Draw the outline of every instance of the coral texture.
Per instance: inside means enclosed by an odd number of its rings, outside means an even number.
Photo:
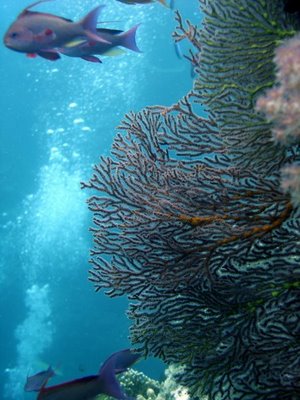
[[[298,145],[284,147],[272,140],[271,125],[254,107],[258,96],[273,86],[275,77],[273,60],[275,47],[284,39],[294,35],[298,25],[296,16],[284,13],[282,0],[200,0],[204,16],[202,28],[184,22],[177,12],[178,29],[174,34],[175,40],[189,39],[195,48],[188,56],[197,74],[193,89],[180,101],[169,107],[151,107],[126,116],[114,141],[111,157],[102,157],[89,182],[82,185],[96,191],[89,201],[89,208],[94,214],[92,262],[90,277],[98,290],[104,289],[109,296],[127,295],[130,301],[128,315],[132,321],[131,342],[143,353],[158,356],[167,362],[186,366],[184,371],[177,374],[178,381],[189,388],[190,395],[206,396],[211,400],[297,400],[300,395],[300,338],[300,219],[299,210],[279,184],[281,166],[299,162],[300,154]],[[201,104],[205,109],[205,117],[198,112]]]
[[[183,367],[177,367],[171,364],[165,371],[165,379],[160,382],[150,378],[142,372],[130,369],[124,373],[120,379],[121,386],[129,396],[129,398],[135,398],[138,400],[189,400],[188,392],[186,388],[177,384],[175,377],[179,372],[183,371]],[[98,395],[97,399],[112,399],[114,398],[104,395]],[[207,400],[204,397],[198,400]]]
[[[137,398],[139,395],[139,400],[155,400],[157,397],[161,389],[161,383],[148,377],[148,376],[141,372],[134,369],[129,369],[123,373],[119,380],[121,386],[129,397],[129,399],[133,398]],[[101,400],[112,400],[115,398],[105,395],[101,394],[95,398]]]
[[[276,51],[275,62],[278,68],[276,76],[277,86],[269,90],[266,95],[260,97],[257,102],[257,109],[266,113],[267,118],[274,124],[272,129],[274,141],[286,146],[292,152],[296,146],[300,144],[300,43],[300,35],[297,36],[284,42]],[[290,165],[285,166],[282,171],[282,188],[287,191],[291,192],[293,202],[296,206],[300,206],[300,165],[297,161]]]

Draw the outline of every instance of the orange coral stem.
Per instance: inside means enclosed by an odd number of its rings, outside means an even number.
[[[193,226],[199,226],[208,224],[217,221],[222,221],[228,219],[232,219],[236,220],[238,218],[239,220],[239,217],[234,217],[224,214],[226,215],[216,215],[204,217],[192,217],[182,214],[181,214],[177,217],[180,221],[188,223]]]
[[[288,202],[285,208],[280,214],[277,219],[273,221],[273,223],[255,227],[248,231],[244,232],[239,235],[234,235],[224,239],[218,241],[215,247],[222,246],[240,239],[246,239],[252,237],[252,236],[263,235],[279,227],[290,215],[293,209],[291,202]]]

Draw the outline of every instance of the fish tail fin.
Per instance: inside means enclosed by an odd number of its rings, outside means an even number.
[[[49,364],[48,371],[50,375],[51,373],[51,377],[54,376],[58,375],[57,374],[56,369],[55,369],[50,365]]]
[[[89,37],[92,40],[98,42],[107,43],[111,43],[101,37],[101,35],[97,34],[97,28],[98,18],[100,13],[105,6],[97,6],[97,7],[90,11],[79,23],[83,29],[85,35]]]
[[[136,43],[136,32],[140,24],[137,24],[129,30],[119,35],[120,39],[120,45],[133,51],[142,53],[141,52]]]
[[[99,382],[101,385],[101,392],[109,396],[111,396],[117,399],[128,400],[127,395],[123,392],[117,379],[116,378],[116,374],[120,373],[125,371],[137,361],[141,355],[132,353],[129,349],[126,349],[113,354],[105,361],[100,369],[99,374]]]

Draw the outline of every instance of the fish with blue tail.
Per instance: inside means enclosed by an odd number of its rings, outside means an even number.
[[[118,374],[124,372],[136,362],[138,361],[141,356],[140,354],[131,352],[128,348],[112,354],[102,365],[97,375],[92,375],[73,380],[56,385],[45,387],[45,385],[41,386],[38,395],[37,400],[88,400],[93,398],[100,394],[104,394],[120,400],[129,400],[129,397],[122,390],[116,376]]]
[[[36,374],[31,376],[27,376],[27,378],[26,382],[24,386],[24,390],[28,392],[33,391],[40,391],[42,387],[46,385],[50,378],[56,375],[54,370],[50,365],[47,370],[44,370]]]
[[[81,20],[77,22],[55,15],[41,12],[31,11],[30,9],[39,4],[50,0],[39,0],[25,8],[11,25],[5,34],[3,41],[6,47],[12,50],[32,55],[36,54],[50,60],[55,60],[61,57],[55,49],[61,46],[79,36],[98,43],[106,43],[108,42],[97,33],[97,21],[101,11],[104,6],[98,6],[91,11]]]
[[[101,43],[93,41],[88,41],[80,39],[74,41],[66,44],[63,48],[59,48],[58,51],[66,56],[75,57],[79,57],[87,61],[100,63],[101,61],[96,55],[112,56],[121,54],[125,51],[119,49],[119,46],[129,49],[136,52],[141,52],[136,43],[136,32],[140,24],[138,24],[126,32],[119,30],[100,28],[97,29],[97,33],[110,43]]]

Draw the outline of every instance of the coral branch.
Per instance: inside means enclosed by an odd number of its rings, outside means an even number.
[[[137,113],[128,113],[118,129],[110,157],[102,157],[89,182],[82,185],[96,193],[87,201],[94,218],[90,279],[98,290],[105,290],[109,296],[126,295],[130,302],[128,315],[132,322],[129,338],[139,351],[160,357],[166,362],[183,366],[176,375],[180,383],[189,388],[190,395],[207,396],[208,400],[297,400],[300,396],[300,336],[300,205],[290,196],[299,186],[300,149],[298,143],[287,144],[286,148],[272,139],[271,123],[254,108],[257,98],[275,83],[275,70],[273,62],[275,47],[285,39],[291,37],[300,26],[296,15],[285,13],[283,0],[200,0],[204,18],[201,28],[186,21],[176,12],[177,27],[174,36],[176,41],[188,40],[194,47],[195,53],[190,53],[190,61],[197,64],[194,87],[184,98],[170,106],[151,106]],[[205,106],[205,113],[199,114],[199,105]],[[259,101],[259,108],[264,108],[264,99]],[[289,121],[284,119],[285,125],[290,129]]]

